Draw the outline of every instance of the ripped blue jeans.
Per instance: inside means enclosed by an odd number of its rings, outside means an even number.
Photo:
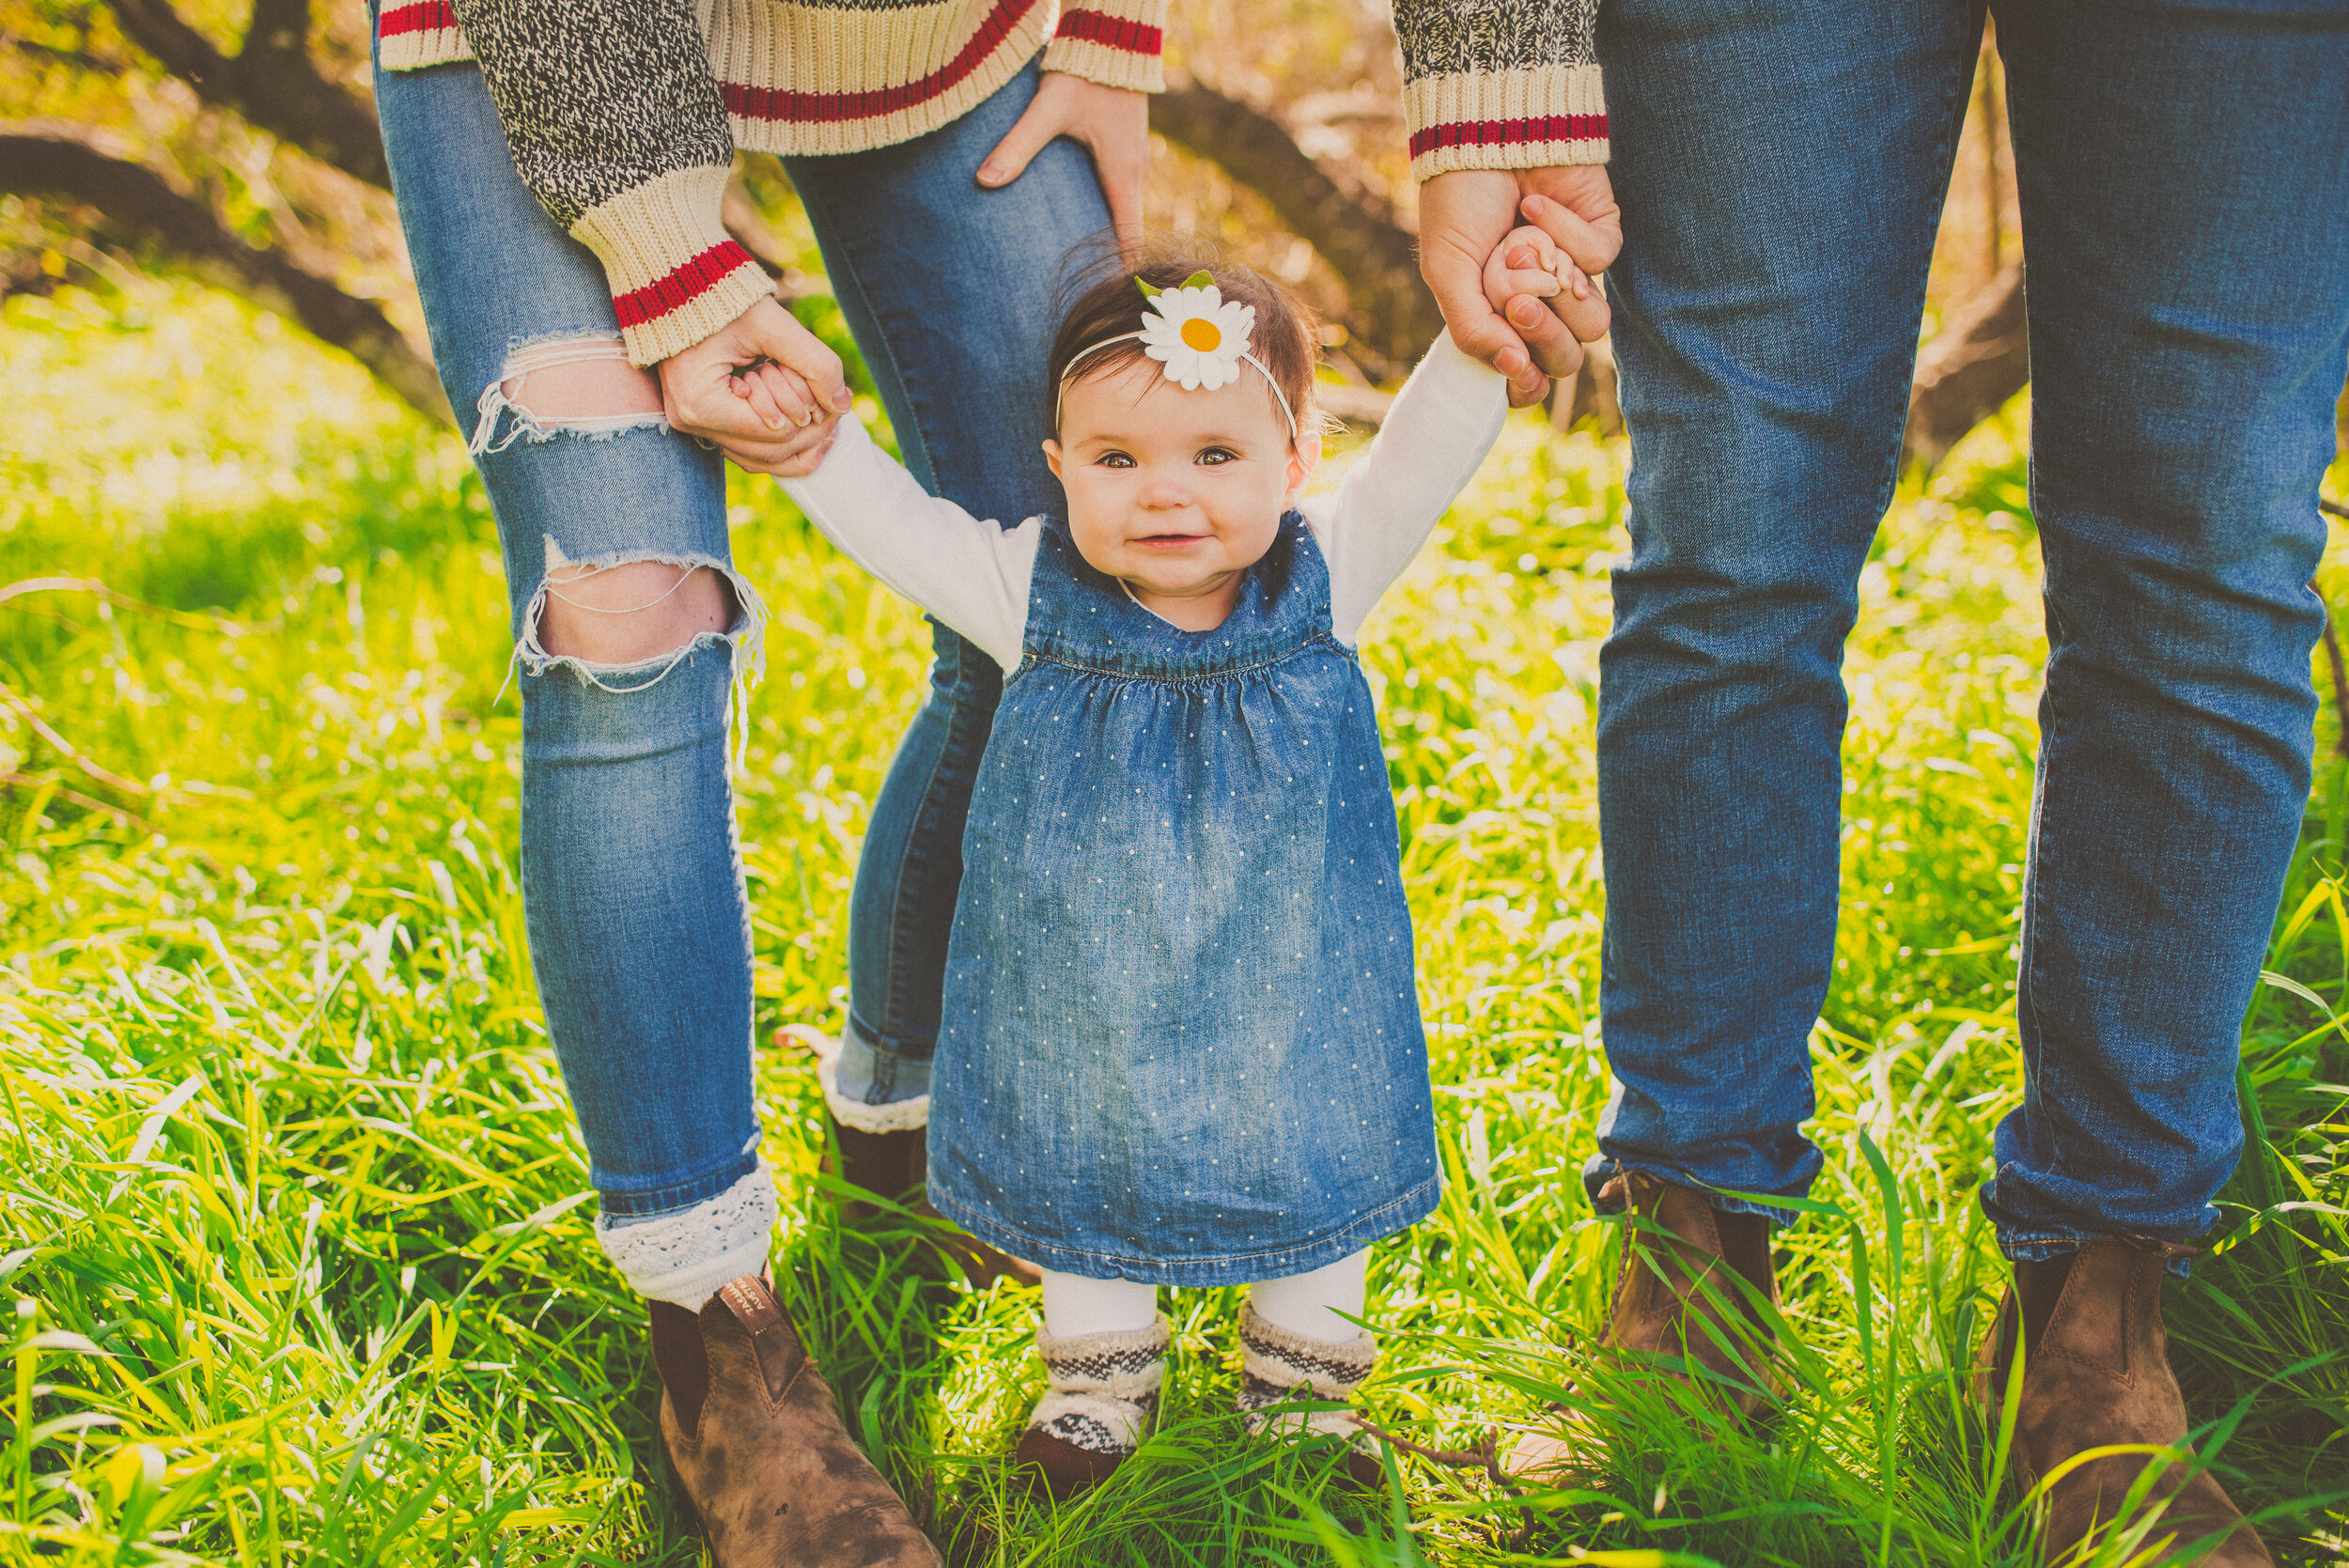
[[[695,1308],[721,1284],[763,1264],[774,1206],[754,1104],[752,948],[727,767],[730,705],[761,657],[761,598],[731,563],[722,460],[651,413],[541,417],[533,400],[568,363],[622,357],[606,278],[590,253],[556,228],[516,176],[493,103],[470,64],[375,75],[376,104],[443,386],[467,423],[502,538],[523,721],[521,863],[533,964],[552,1039],[581,1123],[606,1249],[639,1292]],[[834,285],[913,473],[980,515],[1016,520],[1050,507],[1058,490],[1038,451],[1046,421],[1044,357],[1060,258],[1107,226],[1100,189],[1081,148],[1058,141],[1005,191],[980,192],[972,175],[1034,94],[1034,66],[960,119],[928,137],[871,152],[789,162]],[[971,782],[1001,688],[991,662],[941,629],[931,688],[877,800],[852,900],[850,1040],[828,1072],[836,1105],[911,1101],[925,1094]],[[576,571],[645,562],[712,568],[732,586],[734,624],[638,663],[608,666],[549,654],[539,637],[547,596]]]

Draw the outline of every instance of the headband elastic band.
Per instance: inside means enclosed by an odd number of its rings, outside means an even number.
[[[1054,432],[1056,436],[1061,423],[1063,399],[1066,384],[1081,362],[1093,353],[1121,342],[1141,339],[1145,335],[1138,331],[1116,335],[1089,345],[1073,355],[1064,368],[1055,396]],[[1293,443],[1299,439],[1298,424],[1288,402],[1273,374],[1250,351],[1243,349],[1237,357],[1259,371],[1276,398],[1290,430]]]

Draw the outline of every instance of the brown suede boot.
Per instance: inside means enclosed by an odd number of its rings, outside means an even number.
[[[1670,1185],[1643,1172],[1627,1172],[1610,1180],[1599,1193],[1600,1203],[1626,1205],[1619,1277],[1599,1351],[1623,1366],[1647,1365],[1680,1380],[1702,1380],[1737,1417],[1750,1417],[1769,1403],[1770,1389],[1765,1358],[1775,1338],[1762,1316],[1748,1305],[1741,1279],[1774,1308],[1779,1298],[1770,1259],[1770,1222],[1766,1217],[1716,1211],[1698,1190]],[[1545,1474],[1560,1481],[1595,1466],[1595,1436],[1571,1420],[1563,1435],[1526,1433],[1512,1448],[1507,1463],[1515,1472]],[[1707,1295],[1706,1285],[1722,1298],[1726,1312]]]
[[[828,1153],[823,1166],[854,1186],[876,1194],[895,1198],[924,1186],[926,1174],[926,1127],[874,1134],[849,1127],[830,1117],[839,1158],[836,1166]],[[955,1258],[973,1288],[983,1290],[1003,1277],[1032,1285],[1041,1281],[1041,1268],[985,1244],[955,1226],[923,1197],[907,1205],[914,1215],[932,1223],[924,1229],[936,1247]],[[870,1217],[872,1206],[851,1202],[845,1210],[852,1220]]]
[[[1627,1206],[1618,1282],[1601,1348],[1625,1353],[1626,1361],[1649,1358],[1683,1358],[1690,1373],[1699,1369],[1724,1381],[1713,1382],[1739,1415],[1751,1416],[1769,1401],[1760,1353],[1771,1342],[1767,1328],[1746,1309],[1740,1276],[1775,1307],[1778,1297],[1768,1255],[1769,1221],[1766,1217],[1716,1211],[1697,1190],[1669,1185],[1645,1172],[1620,1174],[1601,1191],[1600,1202],[1623,1201]],[[1706,1283],[1728,1304],[1725,1313],[1700,1284]]]
[[[845,1125],[827,1103],[827,1119],[838,1157],[827,1152],[821,1167],[853,1186],[884,1198],[897,1200],[926,1184],[926,1127],[921,1124],[879,1132]],[[954,1257],[973,1287],[983,1290],[1001,1277],[1030,1284],[1040,1282],[1040,1268],[979,1242],[952,1225],[925,1197],[908,1205],[917,1217],[934,1222],[927,1231],[941,1250]],[[807,1025],[786,1025],[773,1037],[778,1048],[805,1049],[816,1057],[828,1102],[834,1092],[830,1070],[840,1050],[838,1041]],[[876,1212],[871,1205],[853,1201],[844,1205],[844,1214],[852,1221],[869,1218]]]
[[[888,1483],[852,1442],[838,1416],[833,1391],[814,1367],[766,1279],[750,1274],[724,1287],[695,1314],[668,1302],[651,1302],[654,1355],[664,1387],[659,1427],[678,1487],[696,1515],[717,1568],[942,1568],[942,1560]]]
[[[2026,1489],[2086,1449],[2119,1444],[2185,1445],[2188,1423],[2181,1393],[2168,1362],[2161,1295],[2165,1263],[2186,1250],[2135,1238],[2106,1237],[2053,1260],[2017,1263],[2015,1281],[1977,1358],[1974,1396],[1996,1432],[2019,1325],[2026,1354],[2012,1458],[2015,1474]],[[2225,1541],[2195,1560],[2201,1568],[2252,1568],[2273,1560],[2214,1476],[2173,1464],[2157,1480],[2149,1501],[2168,1505],[2147,1545],[2173,1533],[2177,1553],[2148,1561],[2186,1561],[2190,1547],[2222,1533]],[[2051,1488],[2042,1540],[2043,1560],[2052,1562],[2096,1530],[2111,1528],[2148,1456],[2122,1453],[2096,1460],[2069,1472]]]

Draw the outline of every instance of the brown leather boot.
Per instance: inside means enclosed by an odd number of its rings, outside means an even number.
[[[2026,1355],[2012,1458],[2017,1478],[2027,1489],[2077,1452],[2112,1444],[2174,1444],[2184,1449],[2188,1424],[2181,1392],[2168,1362],[2161,1295],[2166,1262],[2187,1250],[2136,1238],[2106,1237],[2053,1260],[2016,1264],[2015,1280],[1976,1359],[1975,1398],[1996,1432],[2019,1325]],[[2221,1533],[2225,1542],[2194,1560],[2200,1568],[2250,1568],[2273,1560],[2214,1476],[2173,1465],[2157,1480],[2149,1501],[2168,1505],[2147,1545],[2173,1532],[2177,1555],[2157,1561],[2186,1561],[2188,1548]],[[2044,1560],[2054,1561],[2095,1530],[2111,1527],[2148,1456],[2124,1453],[2098,1459],[2068,1473],[2050,1491],[2042,1543]]]
[[[654,1355],[664,1387],[659,1423],[664,1448],[680,1490],[696,1515],[717,1568],[942,1568],[942,1560],[888,1483],[852,1442],[839,1418],[832,1390],[814,1366],[765,1278],[750,1274],[724,1287],[695,1314],[668,1302],[651,1302]]]
[[[839,1156],[837,1166],[828,1153],[823,1166],[854,1186],[881,1196],[898,1197],[925,1185],[926,1176],[926,1128],[921,1127],[883,1133],[867,1132],[848,1126],[827,1113]],[[987,1245],[953,1225],[924,1197],[907,1205],[914,1215],[929,1222],[924,1233],[941,1250],[955,1258],[973,1288],[983,1290],[1001,1278],[1033,1285],[1041,1281],[1041,1268]],[[874,1211],[870,1205],[851,1202],[844,1210],[851,1220],[868,1218]]]
[[[827,1119],[837,1157],[828,1151],[821,1166],[854,1187],[894,1201],[926,1184],[926,1126],[871,1131],[846,1126],[827,1105]],[[955,1258],[974,1288],[984,1289],[1002,1277],[1031,1284],[1040,1282],[1041,1269],[979,1242],[954,1226],[925,1197],[908,1205],[918,1218],[933,1222],[926,1230],[936,1245]],[[816,1057],[828,1102],[834,1091],[830,1071],[841,1049],[837,1040],[808,1025],[785,1025],[777,1031],[773,1041],[781,1048],[804,1049]],[[876,1213],[872,1205],[853,1201],[844,1205],[844,1215],[854,1222]]]
[[[926,1177],[926,1129],[922,1127],[878,1133],[848,1126],[827,1110],[827,1119],[835,1152],[826,1151],[820,1169],[879,1197],[898,1201],[925,1185]],[[871,1204],[851,1201],[843,1206],[851,1220],[863,1220],[877,1212]]]
[[[1741,1279],[1775,1309],[1779,1298],[1770,1259],[1770,1220],[1763,1216],[1715,1211],[1698,1190],[1670,1185],[1643,1172],[1626,1172],[1610,1180],[1599,1193],[1600,1204],[1626,1206],[1619,1277],[1599,1351],[1621,1366],[1647,1365],[1686,1382],[1704,1373],[1703,1385],[1740,1417],[1750,1417],[1770,1402],[1766,1357],[1775,1339],[1765,1317],[1748,1307]],[[1527,1434],[1514,1445],[1507,1463],[1513,1470],[1563,1478],[1595,1466],[1595,1436],[1571,1421],[1563,1436]],[[1717,1306],[1704,1287],[1709,1285],[1726,1307]]]
[[[1653,1357],[1678,1359],[1722,1381],[1706,1380],[1743,1416],[1751,1416],[1769,1401],[1761,1354],[1772,1341],[1765,1321],[1746,1310],[1741,1276],[1774,1308],[1779,1297],[1769,1260],[1769,1221],[1766,1217],[1716,1211],[1697,1190],[1673,1186],[1635,1171],[1614,1177],[1600,1193],[1601,1203],[1620,1200],[1627,1206],[1619,1279],[1601,1348],[1626,1354],[1626,1361]],[[1709,1284],[1728,1305],[1724,1313],[1699,1282]]]

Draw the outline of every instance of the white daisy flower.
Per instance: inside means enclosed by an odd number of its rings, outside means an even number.
[[[1143,313],[1141,335],[1145,354],[1164,365],[1166,377],[1188,390],[1221,388],[1237,379],[1243,355],[1247,353],[1255,315],[1252,306],[1222,300],[1219,287],[1210,281],[1155,292]]]

